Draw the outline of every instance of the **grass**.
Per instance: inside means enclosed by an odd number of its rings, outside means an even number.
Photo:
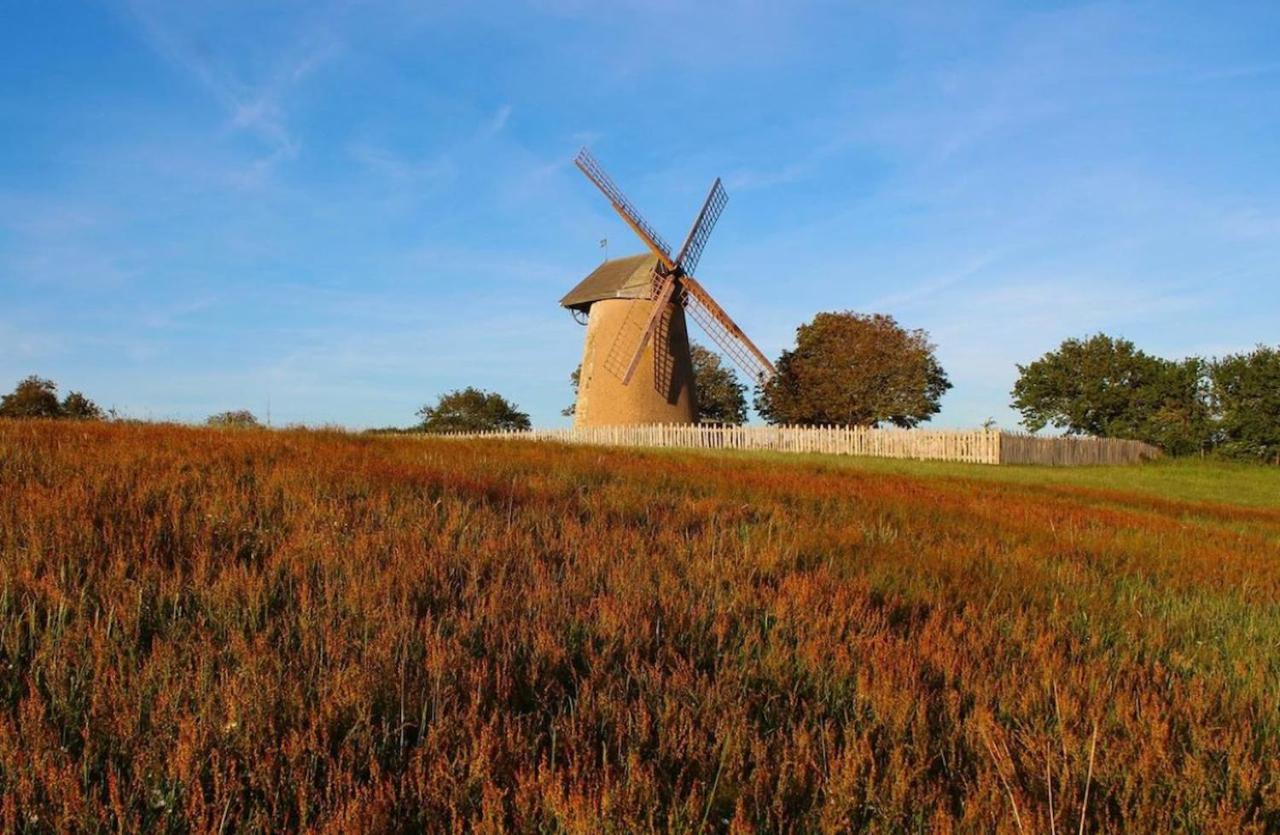
[[[1280,821],[1280,509],[1261,499],[1272,473],[1172,465],[1113,474],[856,461],[653,453],[536,444],[143,426],[0,423],[0,826],[6,831],[124,830],[527,831],[1078,831],[1276,831]],[[1210,489],[1229,481],[1253,484],[1245,499]]]
[[[1056,467],[1031,465],[983,466],[943,462],[759,452],[731,452],[722,454],[775,462],[781,465],[805,464],[926,478],[947,478],[1005,483],[1035,488],[1079,488],[1151,495],[1172,500],[1265,508],[1280,507],[1280,468],[1212,459],[1172,459],[1127,466]]]

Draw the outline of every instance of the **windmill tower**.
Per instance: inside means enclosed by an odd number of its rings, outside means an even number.
[[[717,178],[683,245],[673,258],[670,247],[641,216],[585,148],[574,162],[604,194],[621,217],[645,244],[650,252],[606,261],[561,299],[561,305],[586,318],[587,325],[575,413],[575,427],[655,423],[695,423],[697,414],[693,372],[686,323],[686,312],[753,382],[773,376],[775,368],[694,277],[693,273],[710,233],[729,198]]]

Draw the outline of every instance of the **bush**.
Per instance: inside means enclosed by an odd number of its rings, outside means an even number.
[[[425,405],[416,413],[423,418],[419,429],[429,432],[473,432],[497,430],[525,430],[531,427],[528,415],[517,410],[515,406],[500,395],[471,387],[442,394],[435,405]]]
[[[261,425],[257,418],[248,410],[231,410],[212,415],[207,419],[206,424],[212,427],[242,429],[259,428]]]

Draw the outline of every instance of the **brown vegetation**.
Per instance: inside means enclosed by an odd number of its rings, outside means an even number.
[[[5,830],[272,829],[691,830],[1028,830],[1249,830],[1280,827],[1279,511],[1184,503],[1117,492],[872,473],[814,465],[526,444],[109,425],[0,422],[0,824]]]

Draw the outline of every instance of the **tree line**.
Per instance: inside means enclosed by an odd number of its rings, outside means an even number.
[[[1280,462],[1280,350],[1261,345],[1251,351],[1214,359],[1199,357],[1171,360],[1147,354],[1128,340],[1099,333],[1082,339],[1066,339],[1059,347],[1027,365],[1018,365],[1019,376],[1012,391],[1013,405],[1021,414],[1023,426],[1034,432],[1051,425],[1070,434],[1139,440],[1156,445],[1172,455],[1215,453],[1232,458]]]
[[[1262,345],[1251,351],[1213,359],[1198,357],[1171,360],[1148,354],[1126,339],[1100,334],[1063,340],[1060,346],[1026,365],[1019,364],[1011,405],[1022,415],[1021,424],[1034,433],[1051,426],[1069,434],[1145,441],[1173,455],[1207,454],[1280,463],[1280,350]],[[820,313],[797,329],[794,346],[782,352],[776,363],[777,374],[754,388],[752,401],[757,413],[770,424],[914,427],[938,414],[943,395],[953,387],[925,330],[904,328],[892,316],[845,311]],[[421,422],[409,428],[376,431],[462,432],[530,429],[529,415],[498,393],[469,387],[445,393],[416,412]],[[695,343],[691,348],[700,422],[741,426],[748,418],[747,388],[715,352]],[[0,400],[0,418],[100,419],[109,415],[78,391],[59,400],[54,382],[31,375]],[[252,412],[238,409],[209,417],[207,424],[227,429],[259,426]],[[569,377],[576,396],[581,368]],[[562,414],[573,415],[572,404]]]
[[[1227,457],[1280,463],[1280,349],[1260,345],[1252,351],[1211,359],[1196,356],[1173,361],[1146,353],[1126,339],[1098,334],[1081,339],[1071,338],[1028,365],[1018,364],[1011,406],[1020,412],[1022,426],[1034,433],[1051,426],[1068,434],[1145,441],[1174,456],[1213,453]],[[915,427],[940,411],[941,399],[952,386],[926,331],[901,327],[890,315],[824,311],[797,329],[795,347],[782,352],[776,363],[777,374],[753,391],[756,413],[770,424]],[[698,345],[692,348],[700,421],[740,425],[747,420],[746,388],[717,355]],[[579,371],[575,370],[570,380],[576,395]]]

